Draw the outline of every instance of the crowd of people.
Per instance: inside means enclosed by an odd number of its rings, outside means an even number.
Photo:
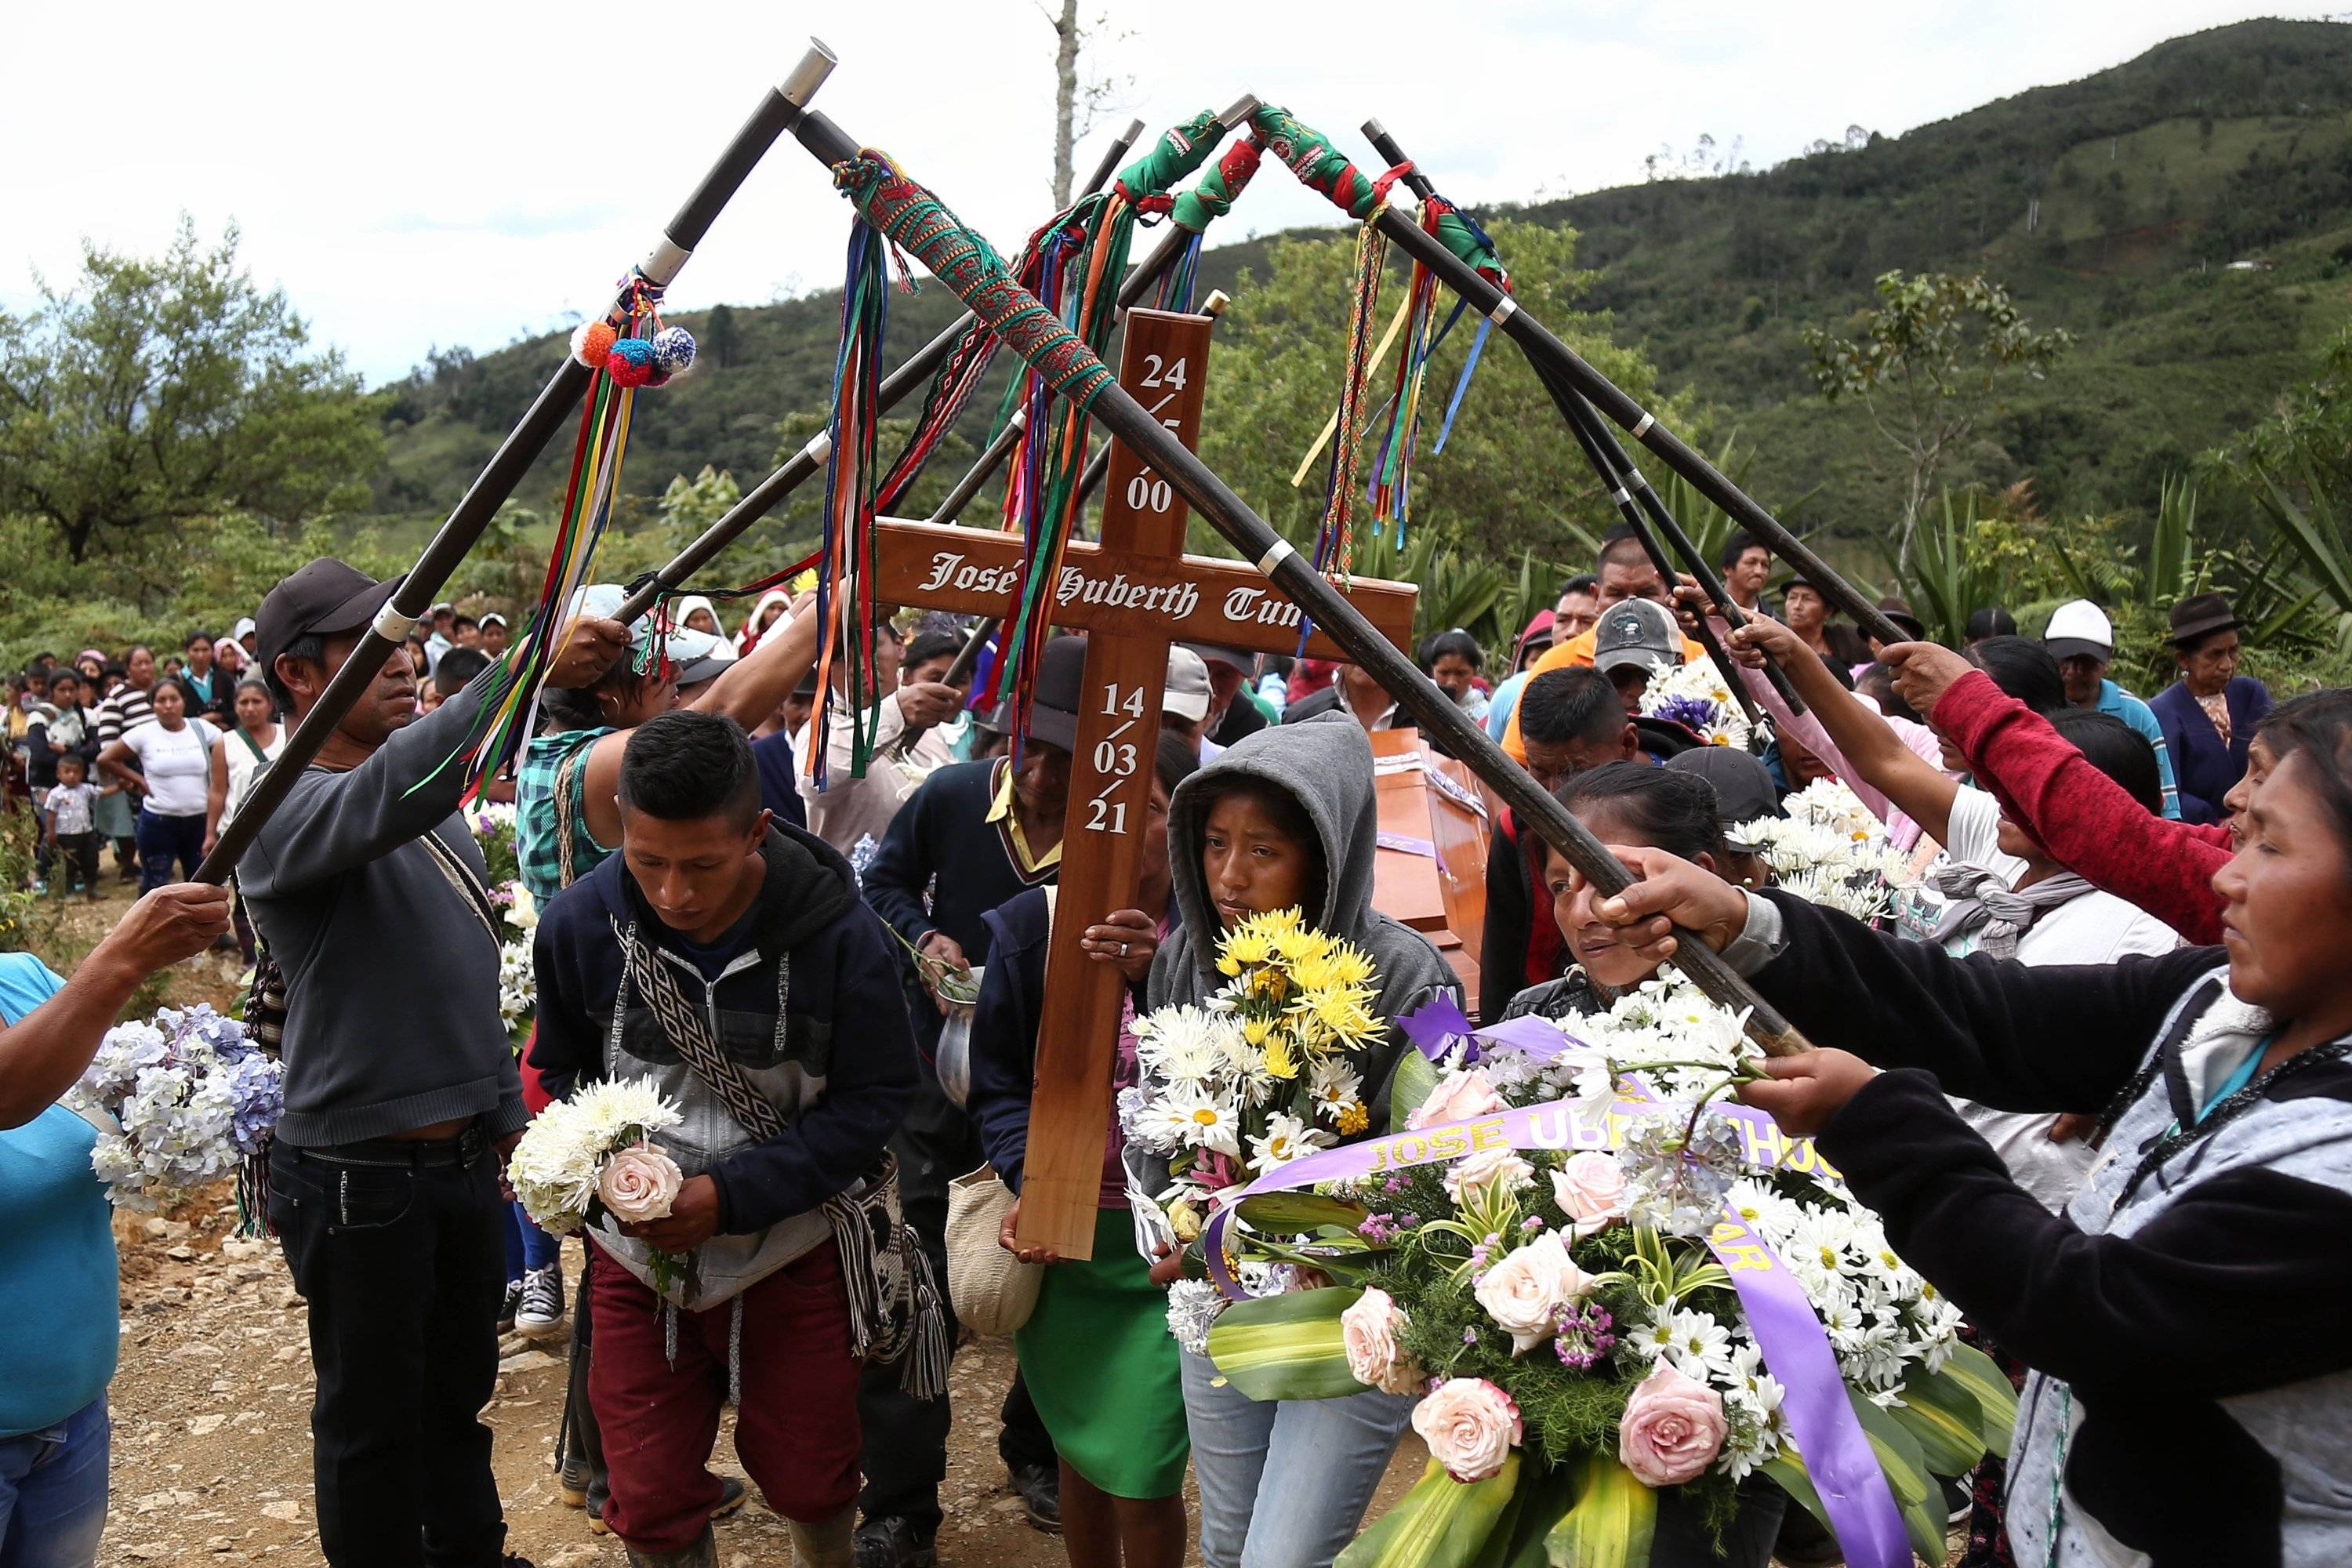
[[[1001,1246],[1045,1269],[995,1422],[1009,1487],[1077,1567],[1319,1568],[1352,1541],[1414,1409],[1410,1393],[1257,1403],[1169,1335],[1165,1291],[1181,1261],[1149,1222],[1150,1176],[1112,1123],[1087,1260],[1022,1244],[1016,1226],[1086,654],[1082,637],[1045,643],[1024,705],[976,712],[956,674],[969,627],[935,613],[840,628],[873,650],[875,705],[831,662],[812,597],[768,595],[732,635],[708,597],[624,626],[617,587],[578,595],[508,796],[535,927],[536,1028],[518,1052],[499,1017],[499,921],[452,767],[495,682],[508,623],[442,605],[386,658],[242,858],[235,898],[186,879],[383,610],[395,586],[325,559],[290,574],[229,636],[35,661],[11,683],[9,795],[41,824],[40,890],[97,896],[106,851],[145,894],[68,982],[21,953],[0,964],[0,1196],[21,1227],[0,1291],[0,1563],[88,1564],[106,1512],[106,1385],[114,1367],[112,1246],[84,1122],[55,1103],[145,973],[213,944],[261,942],[282,981],[285,1108],[268,1157],[268,1215],[309,1314],[320,1550],[335,1565],[514,1565],[483,1423],[503,1329],[572,1330],[560,1489],[642,1568],[709,1568],[743,1486],[709,1468],[726,1405],[751,1489],[786,1521],[803,1568],[929,1568],[938,1559],[950,1411],[940,1366],[959,1336],[946,1241],[951,1189],[984,1165],[1013,1195]],[[1819,1146],[2026,1390],[2011,1461],[1955,1480],[1970,1564],[2334,1561],[2352,1553],[2352,1468],[2337,1415],[2352,1360],[2336,1329],[2350,1217],[2352,696],[2327,690],[2280,702],[2239,668],[2242,626],[2218,593],[2173,607],[2176,682],[2144,700],[2113,679],[2114,627],[2088,601],[2062,605],[2037,640],[1986,605],[1959,649],[1936,646],[1900,600],[1878,606],[1911,640],[1877,645],[1832,614],[1832,595],[1736,535],[1717,563],[1738,629],[1621,530],[1504,651],[1443,629],[1413,650],[1424,675],[1643,879],[1607,898],[1529,826],[1494,811],[1476,1002],[1480,1021],[1594,1011],[1704,939],[1823,1049],[1775,1061],[1744,1097]],[[1136,1080],[1138,1016],[1215,991],[1220,933],[1284,909],[1370,953],[1384,1024],[1460,987],[1429,938],[1376,910],[1373,732],[1413,723],[1399,695],[1360,667],[1183,643],[1171,648],[1135,902],[1087,925],[1079,948],[1122,977],[1129,1003],[1108,1038],[1114,1090]],[[666,1216],[594,1231],[572,1268],[503,1187],[504,1163],[535,1114],[593,1082],[648,1078],[684,1119],[657,1138],[684,1176]],[[1894,913],[1874,928],[1788,897],[1735,829],[1824,777],[1850,786],[1913,868]],[[1730,1523],[1659,1513],[1655,1563],[1832,1561],[1836,1549],[1759,1481]],[[1704,653],[1706,617],[1768,722],[1745,751],[1643,710],[1648,685]],[[1348,1062],[1379,1129],[1404,1043],[1394,1028]],[[432,931],[432,984],[382,958]]]

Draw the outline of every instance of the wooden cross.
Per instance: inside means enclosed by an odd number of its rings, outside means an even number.
[[[1045,1008],[1038,1037],[1019,1234],[1022,1245],[1050,1247],[1066,1259],[1091,1258],[1111,1096],[1112,1049],[1122,1016],[1125,981],[1113,966],[1087,959],[1079,944],[1087,927],[1115,910],[1135,907],[1170,643],[1183,640],[1286,655],[1298,648],[1300,612],[1252,564],[1183,553],[1188,505],[1121,443],[1108,459],[1100,543],[1070,542],[1047,610],[1053,624],[1089,635],[1047,970]],[[877,523],[877,596],[882,602],[1009,618],[1022,574],[1021,542],[1012,534],[886,519]],[[1196,448],[1212,318],[1138,309],[1128,312],[1119,382],[1191,448]],[[1360,579],[1348,585],[1351,603],[1398,647],[1410,647],[1417,589],[1410,584]],[[1318,633],[1307,645],[1311,657],[1346,657]]]

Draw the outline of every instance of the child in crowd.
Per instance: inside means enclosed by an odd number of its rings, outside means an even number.
[[[56,759],[57,782],[47,792],[41,802],[43,845],[39,875],[46,879],[50,876],[52,860],[58,861],[53,891],[62,898],[74,889],[96,900],[100,861],[100,837],[94,828],[98,790],[87,781],[85,758],[76,752],[68,752]]]

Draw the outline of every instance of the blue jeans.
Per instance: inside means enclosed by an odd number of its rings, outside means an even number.
[[[536,1270],[556,1262],[561,1257],[561,1240],[534,1225],[519,1201],[508,1205],[505,1253],[507,1279],[509,1284],[520,1281],[527,1271]]]
[[[167,816],[142,807],[137,819],[136,836],[141,865],[141,892],[150,891],[173,881],[173,864],[176,858],[186,879],[193,878],[200,862],[205,828],[205,815]]]
[[[0,1440],[0,1568],[91,1568],[107,1516],[110,1426],[103,1394],[56,1426]]]
[[[1351,1541],[1410,1418],[1414,1398],[1371,1392],[1325,1401],[1256,1402],[1228,1386],[1213,1386],[1215,1372],[1208,1358],[1186,1352],[1181,1356],[1182,1385],[1201,1506],[1201,1558],[1205,1568],[1327,1568]]]

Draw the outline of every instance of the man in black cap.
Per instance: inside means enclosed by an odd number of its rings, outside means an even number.
[[[943,1024],[953,1006],[947,977],[986,963],[991,938],[982,916],[1025,889],[1055,880],[1083,679],[1086,641],[1065,636],[1045,645],[1032,689],[1032,700],[1014,755],[945,766],[929,774],[897,812],[863,878],[867,903],[926,959],[909,996],[919,1059],[916,1100],[896,1139],[905,1215],[930,1253],[937,1278],[946,1279],[945,1226],[948,1183],[982,1163],[976,1134],[961,1110],[945,1097],[933,1065]],[[950,1417],[949,1399],[914,1400],[887,1368],[869,1373],[860,1401],[866,1477],[857,1551],[860,1568],[908,1568],[932,1561]],[[1058,1470],[1055,1449],[1018,1378],[1005,1402],[998,1447],[1034,1525],[1058,1529]]]
[[[276,585],[257,616],[260,661],[270,688],[299,725],[373,627],[400,640],[257,837],[239,866],[240,890],[285,979],[285,1105],[270,1158],[269,1213],[307,1307],[317,1384],[312,1420],[320,1550],[331,1564],[492,1568],[508,1562],[489,1433],[477,1419],[495,1384],[504,1241],[499,1163],[526,1122],[511,1047],[498,1011],[499,937],[482,857],[457,810],[465,769],[451,758],[475,736],[489,672],[421,720],[405,619],[388,605],[399,581],[377,582],[339,560],[318,559]],[[626,645],[617,625],[582,620],[555,662],[552,682],[590,684]]]

